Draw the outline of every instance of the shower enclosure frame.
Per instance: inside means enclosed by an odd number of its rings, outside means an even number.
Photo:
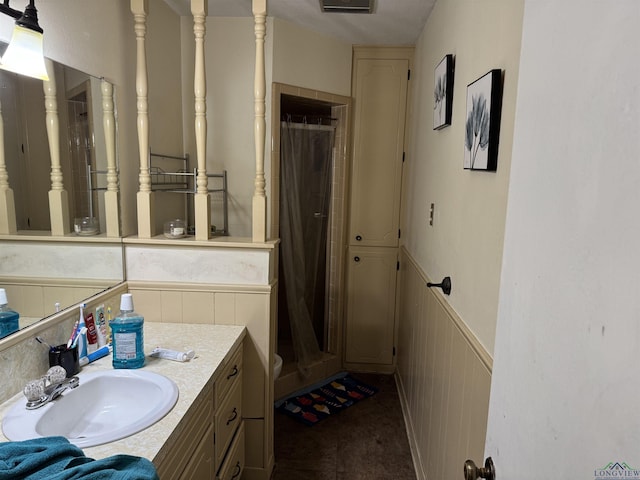
[[[270,227],[271,237],[279,237],[280,155],[280,138],[281,96],[288,95],[302,99],[322,102],[331,105],[331,116],[338,119],[336,128],[331,185],[331,200],[328,241],[330,254],[328,264],[327,300],[325,333],[325,364],[321,376],[339,371],[342,366],[344,291],[344,260],[346,253],[346,239],[348,216],[348,181],[351,126],[351,98],[344,96],[274,82],[272,89],[272,113],[271,124],[272,140],[271,163],[271,216]]]

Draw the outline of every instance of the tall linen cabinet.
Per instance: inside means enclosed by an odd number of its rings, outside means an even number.
[[[405,127],[410,74],[414,48],[406,47],[355,47],[353,57],[352,90],[355,110],[352,159],[346,287],[347,291],[344,352],[344,366],[348,369],[391,373],[395,365],[395,336],[396,287],[400,230],[400,211],[403,163],[405,147]]]

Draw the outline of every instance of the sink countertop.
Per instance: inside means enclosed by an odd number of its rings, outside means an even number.
[[[173,380],[179,388],[179,395],[176,405],[165,417],[146,429],[136,434],[111,443],[82,449],[87,457],[98,459],[118,454],[127,454],[154,460],[193,402],[212,377],[215,379],[230,359],[231,353],[242,341],[246,333],[246,328],[241,326],[182,324],[145,322],[144,331],[145,350],[147,354],[145,366],[141,369],[161,374]],[[148,354],[157,346],[178,351],[195,350],[197,356],[192,360],[184,363],[149,357]],[[112,369],[111,354],[82,368],[79,374],[81,389],[83,373]],[[22,391],[0,405],[0,420],[15,402],[24,398]],[[0,430],[0,441],[9,441]]]

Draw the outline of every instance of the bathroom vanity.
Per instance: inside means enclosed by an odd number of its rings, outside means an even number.
[[[184,363],[147,356],[143,369],[163,375],[174,381],[180,390],[176,405],[165,417],[141,432],[114,442],[84,449],[85,455],[97,459],[123,453],[148,458],[156,465],[161,480],[168,479],[219,478],[224,479],[240,478],[244,465],[244,424],[242,416],[243,342],[247,330],[242,326],[176,324],[147,322],[144,327],[145,347],[147,354],[157,346],[174,350],[195,350],[196,358]],[[111,355],[83,367],[79,375],[81,389],[83,373],[111,369]],[[22,401],[24,397],[19,393],[0,406],[0,419],[16,401]],[[0,442],[9,440],[0,434]]]

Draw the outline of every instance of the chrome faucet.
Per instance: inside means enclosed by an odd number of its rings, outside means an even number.
[[[65,390],[76,388],[79,384],[79,378],[75,376],[69,378],[65,378],[66,373],[62,367],[52,367],[45,376],[37,380],[30,381],[23,389],[23,393],[27,398],[26,409],[31,410],[39,408],[48,403],[54,400],[62,394]],[[60,369],[63,371],[55,370],[53,369]]]

